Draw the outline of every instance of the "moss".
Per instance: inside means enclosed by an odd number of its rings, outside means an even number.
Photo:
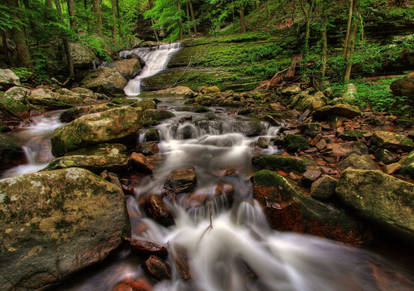
[[[317,135],[321,132],[322,128],[321,124],[319,123],[313,122],[315,123],[306,123],[300,126],[300,128],[303,133],[304,134],[311,137],[315,137]]]
[[[304,138],[304,137],[292,134],[289,134],[285,136],[284,140],[284,144],[288,152],[292,153],[296,152],[300,150],[305,150],[309,148],[309,143],[308,139]]]
[[[160,140],[160,136],[158,130],[155,128],[149,128],[145,133],[145,141],[154,141],[158,142]]]
[[[196,106],[193,110],[193,112],[200,113],[208,112],[209,111],[207,107],[200,105],[198,106]]]
[[[262,170],[255,173],[253,178],[254,184],[259,186],[266,187],[277,187],[284,186],[286,182],[286,180],[281,176],[269,170]]]
[[[174,117],[175,115],[175,114],[169,111],[165,110],[149,109],[144,112],[144,116],[147,122],[151,122],[152,121],[156,123],[158,123],[163,120]]]
[[[287,157],[279,155],[261,155],[253,157],[252,162],[256,170],[264,169],[271,170],[276,170],[274,171],[280,170],[288,172],[292,171],[301,172],[305,172],[306,168],[309,163],[309,161],[305,159],[301,159],[292,157]]]

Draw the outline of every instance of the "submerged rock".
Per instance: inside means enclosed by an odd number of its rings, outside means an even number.
[[[414,185],[376,170],[365,170],[347,169],[342,175],[337,186],[336,191],[338,195],[345,204],[356,210],[362,215],[378,223],[388,227],[403,235],[408,235],[414,239]]]
[[[153,194],[144,198],[140,201],[140,205],[145,212],[148,216],[161,224],[165,226],[169,226],[174,224],[174,220],[171,212],[164,202],[161,196]]]
[[[102,112],[85,115],[55,130],[51,138],[52,146],[52,153],[56,156],[60,156],[70,151],[91,145],[106,142],[111,142],[126,138],[132,135],[136,135],[142,124],[142,111],[138,108],[133,108],[128,106],[124,106]]]
[[[196,185],[197,180],[196,179],[196,174],[194,168],[189,168],[183,169],[176,170],[170,173],[165,183],[164,188],[167,192],[176,193],[174,194],[189,192],[193,191]]]
[[[103,260],[109,253],[120,245],[123,235],[127,235],[128,221],[122,191],[116,186],[106,181],[86,170],[77,168],[41,172],[7,179],[0,181],[0,230],[2,234],[0,240],[0,289],[6,290],[43,288],[63,278],[92,264]]]
[[[146,269],[147,269],[149,273],[157,279],[159,280],[170,279],[171,277],[171,269],[168,263],[162,259],[154,255],[151,255],[145,262]]]

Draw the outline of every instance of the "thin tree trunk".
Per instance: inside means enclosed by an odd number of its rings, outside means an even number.
[[[352,68],[352,59],[356,44],[356,37],[358,29],[358,21],[356,17],[353,17],[351,27],[351,31],[350,31],[348,44],[347,51],[345,55],[346,67],[344,78],[345,83],[350,81],[350,79]],[[359,0],[354,0],[353,3],[353,15],[358,15],[359,11]]]
[[[46,0],[46,5],[48,8],[53,9],[53,7],[52,0]]]
[[[183,40],[183,29],[181,15],[178,22],[179,28],[179,39],[182,40]],[[179,0],[177,0],[177,9],[180,14],[181,12],[181,1]]]
[[[325,77],[326,73],[327,62],[328,46],[327,34],[328,14],[326,10],[327,10],[327,0],[323,0],[322,13],[323,13],[322,18],[322,42],[323,46],[322,53],[322,66],[321,71],[322,79]]]
[[[3,50],[3,52],[5,59],[5,63],[8,65],[12,64],[10,62],[8,51],[7,38],[6,32],[4,31],[2,31]]]
[[[99,35],[102,35],[102,21],[101,4],[101,0],[96,0],[97,12],[97,31]]]
[[[189,5],[187,1],[186,6],[186,20],[189,21],[190,21],[190,18]],[[191,28],[189,28],[189,33],[191,33]]]
[[[67,39],[62,39],[65,51],[67,61],[68,65],[69,75],[69,79],[73,79],[75,74],[74,73],[74,66],[73,61],[71,56],[70,51],[69,43]],[[53,0],[55,1],[56,9],[58,13],[59,18],[59,22],[63,25],[64,25],[64,22],[61,8],[60,1],[61,0]]]
[[[115,0],[111,0],[112,12],[113,25],[112,34],[113,40],[116,41],[117,30],[116,19],[116,5]]]
[[[83,1],[84,7],[84,9],[87,10],[88,9],[87,0],[85,0]]]
[[[352,20],[353,16],[354,4],[354,0],[350,0],[348,20],[347,26],[347,30],[345,40],[344,49],[344,53],[345,55],[348,49],[349,40],[351,29]]]
[[[15,26],[11,30],[11,35],[16,45],[17,52],[20,63],[24,65],[26,67],[31,67],[31,60],[30,53],[26,40],[25,34],[23,29],[18,30]],[[8,0],[9,6],[16,9],[19,8],[19,4],[18,0]],[[10,13],[13,19],[18,20],[19,16],[15,11],[11,11]]]
[[[195,20],[195,16],[193,6],[191,1],[189,1],[189,5],[190,9],[191,19],[193,23],[193,28],[195,35],[197,32],[197,26]]]
[[[244,7],[242,2],[240,5],[240,20],[241,32],[246,32],[246,26],[245,22]]]
[[[75,30],[76,24],[75,13],[74,0],[67,0],[68,10],[69,18],[70,22],[70,26],[72,30]]]
[[[117,20],[118,32],[120,37],[122,37],[122,33],[120,23],[121,22],[120,15],[119,0],[115,0],[116,4],[116,8]]]

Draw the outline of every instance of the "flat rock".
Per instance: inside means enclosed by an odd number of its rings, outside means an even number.
[[[321,107],[314,111],[313,116],[314,118],[319,119],[324,119],[335,116],[339,116],[349,118],[353,118],[357,116],[361,115],[361,113],[358,107],[347,104],[337,104],[335,105],[330,105]]]
[[[175,193],[175,194],[189,192],[193,191],[196,185],[197,180],[196,179],[196,174],[194,168],[188,168],[184,169],[179,169],[174,171],[170,173],[164,185],[164,189],[168,192]]]
[[[410,150],[414,149],[414,144],[413,140],[403,135],[392,132],[384,131],[375,131],[373,135],[370,140],[370,143],[382,148],[391,149],[389,150],[396,149]]]
[[[341,160],[340,164],[339,164],[342,169],[352,168],[356,169],[375,170],[377,169],[376,163],[371,159],[369,155],[362,155],[354,153],[345,158],[342,162]]]

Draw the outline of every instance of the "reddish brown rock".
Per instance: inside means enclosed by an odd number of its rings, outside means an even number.
[[[138,169],[146,173],[152,173],[154,169],[154,167],[146,157],[142,154],[133,152],[131,155],[130,160],[133,166]]]
[[[172,278],[171,277],[171,271],[170,267],[167,262],[158,257],[154,255],[152,255],[145,261],[145,265],[148,272],[154,277],[159,280],[168,279]]]
[[[187,168],[185,169],[181,169],[171,172],[167,178],[164,188],[168,193],[173,193],[177,194],[181,193],[190,192],[194,190],[196,183],[196,176],[194,168]]]
[[[132,248],[140,253],[147,255],[153,254],[159,256],[163,257],[167,255],[167,251],[166,247],[162,245],[152,241],[137,239],[127,239],[129,242]]]
[[[149,217],[155,220],[165,226],[169,226],[174,224],[174,222],[172,214],[168,208],[165,204],[161,196],[152,194],[148,196],[141,201],[141,205],[144,210]]]

